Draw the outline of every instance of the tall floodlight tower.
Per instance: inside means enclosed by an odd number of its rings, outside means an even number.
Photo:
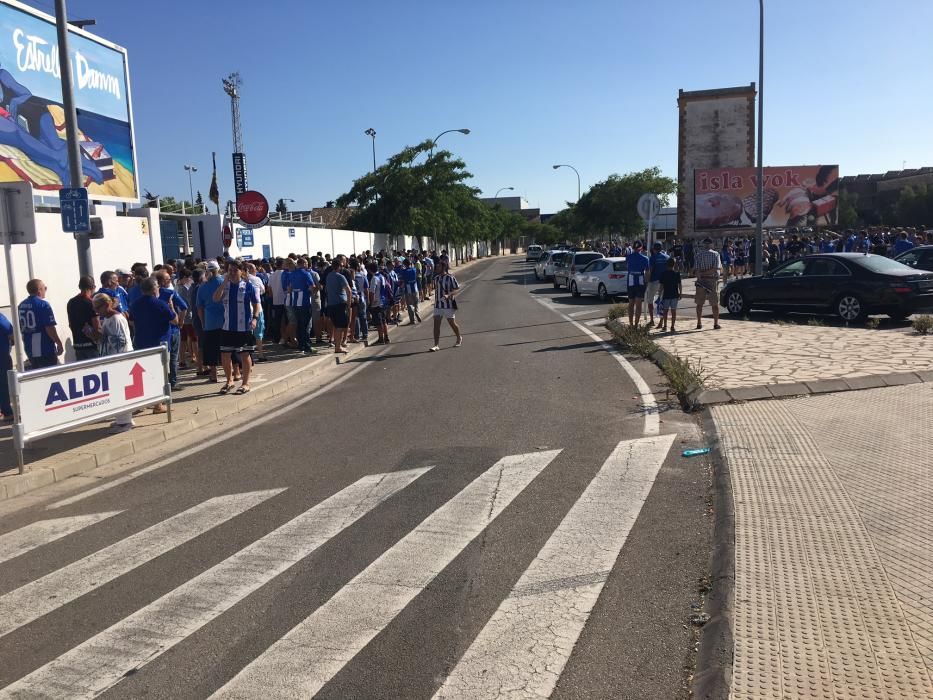
[[[233,161],[234,183],[236,194],[240,194],[248,190],[245,156],[243,149],[242,133],[240,115],[240,94],[241,78],[237,71],[222,80],[224,90],[231,100],[231,106],[233,141]]]

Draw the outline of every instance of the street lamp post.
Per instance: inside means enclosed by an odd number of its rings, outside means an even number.
[[[376,161],[375,142],[376,132],[373,128],[369,128],[363,133],[371,137],[372,141],[373,168],[373,172],[377,171],[376,170]]]
[[[759,52],[758,114],[757,172],[757,202],[756,235],[755,267],[757,275],[763,275],[763,247],[764,243],[763,226],[763,157],[762,149],[763,145],[763,90],[764,68],[764,0],[759,0],[760,11]]]
[[[188,172],[189,182],[189,192],[190,198],[189,200],[192,206],[192,209],[194,209],[194,198],[193,191],[192,176],[193,172],[197,172],[198,168],[193,165],[185,164],[184,169]]]
[[[500,193],[505,190],[514,191],[514,187],[508,186],[510,187],[504,187],[499,189],[496,193],[494,197],[494,204],[497,204],[497,200]],[[504,237],[500,241],[500,256],[504,247]]]
[[[459,129],[451,129],[443,131],[436,137],[432,140],[431,150],[430,152],[433,156],[433,151],[440,137],[448,133],[457,132],[466,135],[471,134],[470,129],[466,128]]]
[[[185,255],[191,254],[190,229],[190,222],[187,216],[185,201],[182,198],[183,232],[183,251]],[[197,172],[197,167],[186,163],[183,168],[188,172],[189,180],[189,191],[190,197],[189,202],[194,214],[194,204],[192,179],[192,172]]]
[[[567,164],[558,164],[551,166],[554,170],[564,167],[572,169],[576,174],[578,185],[578,193],[577,202],[579,202],[581,195],[581,182],[579,173],[574,166]]]

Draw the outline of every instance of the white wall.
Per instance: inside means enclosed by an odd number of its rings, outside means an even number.
[[[67,301],[78,293],[77,283],[79,278],[76,245],[72,234],[62,232],[60,215],[56,213],[36,213],[37,243],[33,245],[12,245],[12,255],[17,302],[26,297],[26,282],[33,277],[42,279],[48,287],[47,299],[53,307],[61,339],[70,349],[70,333],[68,329],[66,307]],[[130,211],[128,216],[117,216],[115,205],[96,205],[92,210],[92,216],[101,216],[105,238],[91,241],[92,273],[97,282],[101,272],[119,267],[128,269],[134,262],[146,262],[151,268],[161,258],[161,242],[158,224],[158,210],[148,208]],[[0,312],[12,319],[5,263],[0,268]]]
[[[273,257],[284,257],[291,253],[299,254],[359,254],[367,250],[377,252],[383,249],[418,249],[417,238],[410,236],[394,236],[364,232],[322,228],[296,222],[286,225],[269,225],[253,229],[253,247],[241,247],[237,245],[236,234],[228,252],[231,257],[249,257],[253,259],[263,259],[263,245],[269,246],[269,254]],[[221,227],[222,218],[218,215],[194,216],[191,220],[192,241],[196,256],[202,258],[215,257],[223,254]],[[199,233],[203,226],[205,250],[201,250]],[[423,241],[425,248],[432,248],[432,241],[426,237]],[[234,233],[243,226],[233,225]]]

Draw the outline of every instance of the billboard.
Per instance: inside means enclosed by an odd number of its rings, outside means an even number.
[[[680,90],[678,95],[679,123],[677,225],[677,237],[694,237],[694,170],[708,168],[742,168],[754,165],[755,143],[755,112],[756,88],[753,84],[742,86],[690,91]]]
[[[29,181],[38,194],[57,191],[69,181],[69,173],[55,19],[11,0],[0,0],[0,182]],[[69,27],[69,46],[82,161],[83,185],[94,200],[135,201],[139,199],[126,54],[125,50],[78,29]]]
[[[813,165],[809,166],[769,167],[763,169],[763,226],[767,228],[785,227],[832,226],[837,222],[839,165]],[[696,230],[708,230],[755,227],[757,222],[757,170],[753,168],[711,168],[694,170],[694,226]]]

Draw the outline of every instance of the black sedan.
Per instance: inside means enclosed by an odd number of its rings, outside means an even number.
[[[917,246],[898,255],[894,259],[917,270],[933,271],[933,245],[924,245],[922,246]]]
[[[721,304],[731,315],[743,315],[754,309],[824,313],[834,313],[847,322],[859,321],[869,314],[885,314],[895,319],[903,319],[914,313],[933,312],[933,272],[919,271],[883,256],[857,253],[832,253],[808,256],[789,261],[762,276],[750,277],[729,282],[720,293]]]

